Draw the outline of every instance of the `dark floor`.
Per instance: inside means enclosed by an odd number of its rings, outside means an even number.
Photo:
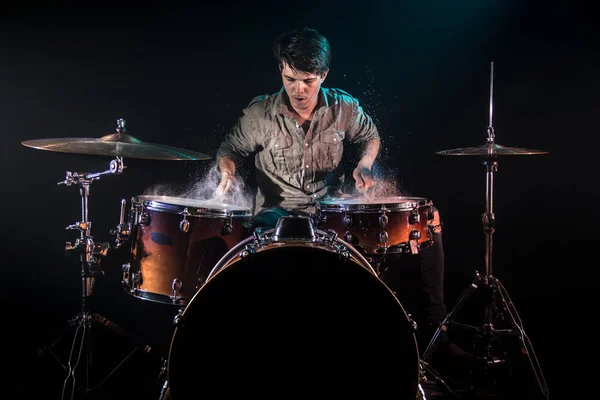
[[[76,380],[67,379],[69,367],[67,361],[73,344],[74,332],[65,322],[65,328],[56,326],[53,334],[48,330],[38,330],[43,333],[29,332],[31,338],[18,354],[11,368],[14,378],[9,379],[9,392],[15,391],[13,398],[108,399],[161,399],[161,392],[164,380],[160,373],[168,354],[172,330],[171,317],[177,309],[144,303],[136,318],[131,318],[130,305],[138,305],[139,300],[125,296],[120,303],[119,310],[103,309],[128,328],[125,336],[106,321],[93,323],[91,333],[93,374],[85,397],[84,358],[80,359],[78,365],[73,356],[71,366],[75,371]],[[492,342],[497,359],[495,363],[486,363],[444,350],[437,351],[430,363],[422,363],[423,375],[420,384],[426,399],[544,399],[530,367],[529,360],[521,350],[518,339],[511,338],[500,345]],[[377,388],[377,375],[384,377],[391,361],[382,355],[380,365],[365,366],[365,380],[375,376],[374,380],[364,382],[366,386],[372,385]],[[476,341],[476,337],[461,330],[448,331],[454,342],[462,348],[469,349]],[[212,398],[211,391],[216,386],[204,381],[199,375],[196,393],[192,397]],[[233,388],[238,384],[236,376],[229,371],[223,371]],[[411,393],[399,392],[391,395],[397,398],[411,397]],[[412,376],[398,376],[398,383],[406,383]],[[203,367],[203,360],[199,359],[190,369]],[[257,360],[256,369],[260,370],[266,368]],[[63,333],[64,337],[52,346],[53,341]],[[76,345],[73,351],[76,356],[78,349]],[[308,371],[311,366],[301,366]],[[265,379],[267,385],[274,384]],[[197,343],[201,346],[210,344]]]
[[[36,379],[16,383],[14,398],[46,398],[77,399],[84,398],[97,400],[112,399],[161,399],[161,392],[163,381],[160,376],[162,360],[159,356],[142,352],[134,353],[130,360],[125,360],[130,351],[135,351],[133,346],[120,346],[116,343],[102,343],[110,348],[93,355],[95,358],[93,379],[86,397],[84,389],[85,381],[79,374],[73,391],[73,380],[66,380],[68,373],[51,354],[46,354],[36,359],[32,357],[29,364],[30,372]],[[532,384],[528,384],[524,376],[510,377],[506,371],[498,371],[497,375],[477,378],[472,377],[468,365],[454,361],[439,370],[430,369],[425,372],[425,378],[419,384],[427,399],[513,399],[517,398],[544,399],[539,389]],[[197,392],[193,396],[212,398],[204,388],[203,381],[199,379]],[[75,371],[80,374],[84,371],[81,363]],[[410,377],[398,377],[398,381],[406,381]],[[236,385],[236,380],[232,376],[230,385]],[[399,392],[397,398],[403,398],[403,392]],[[109,376],[114,367],[118,368]],[[121,362],[125,363],[119,368]]]
[[[92,366],[89,383],[85,378],[85,357],[77,358],[80,342],[74,341],[76,329],[68,322],[80,313],[80,301],[69,296],[60,297],[60,288],[49,286],[33,295],[20,297],[16,287],[9,294],[10,300],[21,299],[20,307],[10,308],[5,316],[5,333],[13,340],[4,350],[6,388],[12,398],[85,399],[160,399],[165,377],[161,373],[169,356],[174,332],[173,319],[180,308],[146,301],[127,294],[120,285],[119,276],[115,274],[97,280],[89,306],[98,318],[91,325],[90,335]],[[246,395],[251,391],[241,381],[249,372],[259,389],[275,387],[281,382],[269,378],[269,373],[277,373],[286,379],[285,368],[295,369],[300,380],[284,388],[294,394],[300,389],[316,385],[319,392],[334,378],[343,384],[330,389],[352,391],[359,387],[367,391],[364,398],[377,398],[378,389],[420,385],[427,399],[517,399],[546,400],[536,382],[530,362],[517,336],[501,335],[484,340],[478,331],[482,322],[480,318],[484,297],[475,293],[455,316],[457,320],[476,330],[450,327],[446,335],[458,348],[474,354],[477,349],[480,358],[457,353],[456,348],[435,342],[440,345],[427,364],[422,358],[426,345],[403,342],[408,354],[414,350],[414,368],[405,373],[394,375],[396,365],[404,360],[391,359],[387,350],[394,339],[384,330],[368,332],[363,336],[355,334],[352,340],[346,341],[349,354],[377,354],[367,365],[348,357],[360,371],[353,371],[339,362],[324,374],[318,375],[320,381],[311,378],[311,372],[317,369],[318,364],[292,362],[282,357],[282,364],[265,365],[260,356],[242,372],[235,369],[237,363],[218,359],[225,342],[213,339],[203,333],[204,338],[187,344],[195,358],[178,367],[194,379],[192,398],[221,398],[220,389],[237,390]],[[236,341],[246,341],[248,329],[267,333],[262,324],[250,324],[232,338]],[[399,389],[385,398],[415,398],[417,388],[411,391]],[[225,380],[218,384],[206,378],[206,370],[217,369],[211,376],[221,377]],[[204,354],[205,350],[216,356],[213,360],[223,365],[216,368]],[[349,296],[339,296],[341,307],[347,308]],[[498,318],[496,328],[503,328],[506,322]],[[353,376],[338,377],[342,369]],[[489,344],[489,354],[483,353],[481,349]],[[487,362],[483,362],[485,354],[494,357]],[[315,329],[310,314],[306,320]],[[71,372],[67,361],[71,352]],[[172,400],[185,400],[173,394]],[[419,364],[423,373],[419,383]]]

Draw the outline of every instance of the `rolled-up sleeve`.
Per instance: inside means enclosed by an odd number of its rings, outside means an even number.
[[[225,137],[221,143],[217,151],[217,161],[226,156],[231,157],[234,161],[238,161],[242,158],[248,157],[257,151],[260,145],[257,139],[258,125],[254,120],[249,109],[245,109],[235,125]]]
[[[347,139],[351,142],[359,143],[368,141],[372,139],[380,139],[378,128],[372,119],[359,104],[358,100],[354,99],[350,104],[351,110],[347,129],[346,131]]]

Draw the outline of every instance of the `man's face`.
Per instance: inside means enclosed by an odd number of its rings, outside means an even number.
[[[317,104],[319,91],[321,86],[324,81],[328,71],[325,71],[322,75],[300,72],[293,70],[284,62],[281,72],[285,90],[289,97],[292,106],[297,112],[302,113],[312,112]]]

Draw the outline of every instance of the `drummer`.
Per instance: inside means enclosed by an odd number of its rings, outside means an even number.
[[[284,85],[278,93],[254,97],[231,132],[226,136],[217,153],[218,164],[222,177],[217,194],[227,191],[234,183],[238,158],[255,156],[256,177],[258,189],[255,201],[255,224],[264,228],[273,227],[280,216],[293,213],[308,214],[314,212],[315,202],[321,198],[339,195],[341,186],[344,181],[344,171],[341,164],[344,142],[362,145],[362,156],[353,172],[356,189],[365,193],[373,184],[372,167],[379,151],[380,143],[378,131],[370,116],[364,112],[357,99],[339,89],[329,89],[321,87],[328,74],[331,57],[330,46],[326,38],[314,30],[305,28],[281,35],[274,44],[274,51]]]
[[[381,146],[377,126],[360,105],[358,100],[343,90],[321,87],[329,72],[331,53],[329,41],[315,29],[301,28],[281,35],[275,42],[273,48],[283,83],[281,90],[275,93],[255,97],[244,110],[233,129],[226,135],[217,152],[217,157],[221,178],[216,194],[221,197],[235,186],[236,167],[242,159],[254,157],[258,190],[255,201],[253,227],[273,228],[282,215],[311,215],[317,202],[328,197],[339,197],[344,179],[342,156],[345,142],[361,146],[361,157],[352,173],[358,193],[366,193],[374,184],[372,168]],[[446,313],[443,297],[443,252],[441,242],[441,226],[438,222],[435,243],[438,247],[426,257],[430,265],[422,267],[427,273],[420,285],[427,288],[429,302],[425,307],[425,324],[433,328],[442,321]],[[436,210],[435,220],[440,221]]]

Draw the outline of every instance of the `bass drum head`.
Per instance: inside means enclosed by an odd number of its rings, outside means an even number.
[[[314,246],[298,244],[264,248],[248,257],[229,262],[198,291],[181,315],[182,324],[175,329],[168,359],[168,381],[172,400],[196,399],[205,395],[222,398],[243,394],[245,398],[287,398],[291,396],[354,396],[358,393],[374,396],[384,395],[400,399],[416,398],[419,375],[419,357],[411,321],[394,295],[373,273],[371,269],[352,257],[344,261],[334,252]]]

